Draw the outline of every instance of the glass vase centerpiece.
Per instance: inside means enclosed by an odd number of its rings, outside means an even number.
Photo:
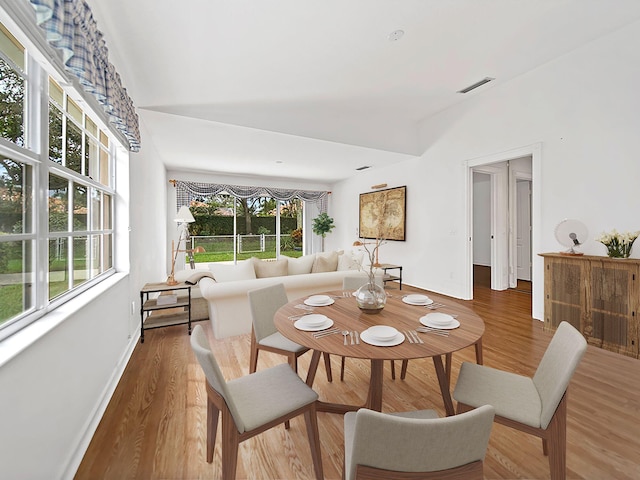
[[[607,249],[607,255],[611,258],[629,258],[633,244],[640,234],[640,231],[621,233],[614,229],[611,233],[602,233],[596,240],[604,245]]]
[[[368,280],[366,284],[362,285],[354,294],[359,309],[365,313],[373,314],[378,313],[383,309],[386,303],[387,296],[383,285],[376,283],[376,268],[380,266],[378,262],[378,250],[383,241],[379,237],[375,241],[368,243],[362,240],[355,241],[353,245],[359,247],[363,247],[369,258],[369,265],[367,273]]]

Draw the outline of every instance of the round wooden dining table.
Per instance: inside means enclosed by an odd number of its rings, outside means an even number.
[[[333,321],[332,329],[360,333],[375,325],[392,326],[405,335],[405,340],[397,346],[379,346],[368,344],[360,336],[359,343],[352,344],[350,334],[346,337],[339,333],[316,338],[315,332],[300,330],[294,325],[297,318],[306,311],[300,309],[306,298],[295,299],[282,307],[275,313],[274,322],[279,332],[289,339],[312,350],[313,354],[306,383],[312,387],[321,353],[371,360],[370,380],[366,402],[362,405],[346,405],[320,401],[317,410],[334,413],[343,413],[363,407],[378,411],[382,410],[383,376],[383,365],[385,360],[407,360],[432,357],[447,415],[455,415],[450,390],[450,361],[452,353],[475,344],[478,363],[482,363],[482,337],[485,329],[483,320],[471,310],[450,298],[428,292],[428,296],[439,305],[436,310],[405,303],[402,296],[395,293],[388,295],[384,309],[375,315],[362,312],[349,292],[324,292],[335,300],[331,305],[312,308],[314,312],[324,315]],[[460,323],[459,327],[448,331],[448,336],[431,333],[416,333],[422,342],[410,342],[405,332],[424,326],[420,323],[420,318],[434,311],[454,315]],[[443,356],[449,360],[447,370],[443,364]]]

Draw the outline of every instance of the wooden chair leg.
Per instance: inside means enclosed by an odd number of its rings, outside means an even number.
[[[239,433],[235,425],[229,409],[223,409],[222,414],[222,476],[223,480],[235,480],[236,475],[239,440]]]
[[[287,356],[288,362],[292,369],[297,373],[297,356],[294,354],[296,353],[292,353],[288,355]]]
[[[456,408],[456,415],[470,411],[474,409],[474,407],[458,402]]]
[[[482,338],[481,338],[475,343],[476,363],[479,365],[483,365],[483,355]]]
[[[316,479],[320,480],[324,479],[321,452],[321,448],[315,403],[304,414],[308,437],[309,441]]]
[[[210,399],[207,399],[207,429],[206,452],[206,460],[209,464],[213,462],[214,451],[217,431],[217,428],[220,411]]]
[[[546,442],[543,441],[543,449],[545,442],[548,448],[550,475],[551,480],[564,480],[566,476],[566,393],[557,408],[551,421],[547,429],[547,433]]]
[[[452,358],[452,353],[447,353],[445,356],[445,371],[448,383],[450,384],[451,382],[451,378]]]
[[[249,373],[255,373],[257,368],[258,354],[258,346],[254,336],[253,331],[251,337],[250,364]]]
[[[288,362],[293,370],[297,373],[297,357],[295,353],[292,353],[287,356],[288,358]],[[284,421],[285,429],[289,429],[290,428],[290,424],[289,420]]]
[[[323,352],[324,359],[327,378],[327,382],[332,382],[332,373],[330,357],[329,353]]]
[[[345,357],[343,355],[341,358],[341,363],[340,380],[344,382],[345,361]]]
[[[406,377],[406,375],[408,367],[408,360],[404,360],[402,361],[401,372],[401,378],[403,381]]]
[[[391,366],[391,373],[392,379],[395,379],[395,364],[394,360],[390,360]]]

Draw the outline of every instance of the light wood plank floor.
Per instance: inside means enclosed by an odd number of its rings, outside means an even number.
[[[213,464],[205,462],[205,402],[204,377],[189,347],[189,339],[183,326],[147,331],[145,343],[138,345],[79,468],[75,479],[154,479],[179,480],[220,478],[220,431]],[[569,388],[567,474],[569,479],[640,479],[640,361],[589,346]],[[531,295],[517,291],[496,292],[477,286],[474,300],[466,303],[485,320],[484,356],[486,365],[532,376],[551,336],[531,316]],[[280,426],[241,444],[238,462],[238,478],[265,479],[301,479],[314,478],[303,418],[293,419],[289,431]],[[490,479],[541,479],[549,477],[548,460],[542,455],[541,441],[494,423],[485,464],[485,478]],[[384,412],[432,408],[444,415],[433,364],[429,359],[410,361],[407,380],[391,380],[389,363],[385,362]],[[314,387],[322,398],[344,403],[361,402],[365,397],[369,368],[366,362],[348,358],[345,382],[339,382],[339,358],[333,358],[334,382],[328,383],[321,363]],[[325,475],[327,479],[341,479],[343,456],[343,428],[341,416],[321,412],[319,419]],[[221,340],[214,340],[208,322],[203,322],[227,379],[248,374],[250,339],[248,335]],[[475,361],[473,347],[454,354],[452,381],[454,385],[461,361]],[[283,362],[283,357],[261,352],[258,369]],[[300,358],[300,374],[306,376],[310,353]]]

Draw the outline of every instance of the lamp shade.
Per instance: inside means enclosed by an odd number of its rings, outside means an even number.
[[[181,206],[175,218],[174,219],[175,222],[180,223],[191,223],[195,222],[195,220],[193,216],[188,207],[189,206]]]

